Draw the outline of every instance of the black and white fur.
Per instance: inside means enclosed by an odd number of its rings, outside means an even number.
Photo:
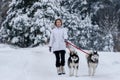
[[[89,71],[88,69],[89,76],[94,76],[96,69],[98,65],[99,59],[99,54],[96,52],[98,51],[94,51],[92,52],[88,55],[86,56],[87,60],[88,67]]]
[[[69,71],[69,76],[74,76],[74,74],[77,78],[78,74],[79,62],[79,55],[78,57],[77,52],[73,51],[72,52],[71,50],[70,55],[68,59],[68,63]]]

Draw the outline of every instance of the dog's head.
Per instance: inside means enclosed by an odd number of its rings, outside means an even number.
[[[96,52],[98,51],[93,51],[91,55],[90,53],[91,57],[91,60],[96,61],[98,61],[99,57],[98,53]]]
[[[70,52],[70,57],[73,62],[75,62],[79,60],[79,58],[77,52]]]

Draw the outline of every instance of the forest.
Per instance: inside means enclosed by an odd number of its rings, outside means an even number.
[[[93,49],[101,51],[116,51],[114,52],[120,51],[120,4],[120,0],[1,0],[0,3],[0,43],[3,43],[12,45],[24,48],[29,47],[35,47],[40,45],[44,45],[48,44],[50,36],[51,31],[54,27],[54,20],[60,17],[63,21],[63,25],[67,30],[68,28],[69,41],[70,41],[79,47],[86,50]]]

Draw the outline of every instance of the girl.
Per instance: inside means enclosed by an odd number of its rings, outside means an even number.
[[[65,74],[64,65],[65,67],[65,56],[66,50],[65,52],[66,48],[66,41],[68,37],[67,32],[65,29],[66,28],[63,28],[62,24],[62,20],[60,19],[56,19],[54,24],[56,27],[52,30],[50,38],[49,47],[50,53],[52,48],[53,53],[55,54],[56,60],[56,66],[58,75]]]

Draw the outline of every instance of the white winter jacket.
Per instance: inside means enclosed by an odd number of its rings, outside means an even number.
[[[51,33],[50,39],[49,46],[52,47],[52,51],[65,50],[66,50],[65,38],[66,40],[68,38],[67,31],[65,28],[61,27],[57,28],[57,27],[53,29]]]

